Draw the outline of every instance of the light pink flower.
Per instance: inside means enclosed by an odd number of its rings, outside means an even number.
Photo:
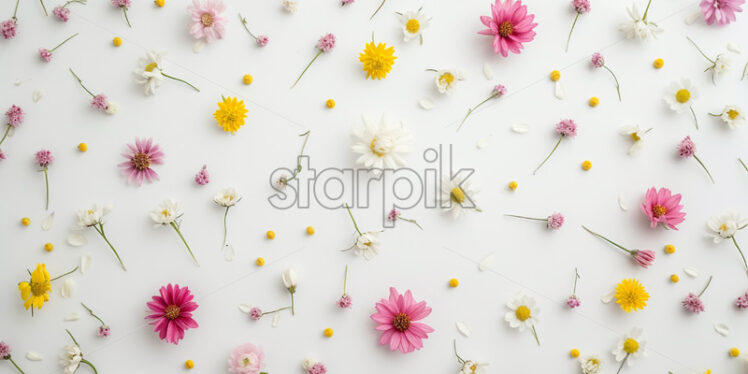
[[[652,228],[654,228],[660,223],[673,230],[678,230],[676,226],[685,220],[686,213],[682,211],[683,205],[679,205],[681,200],[681,194],[672,194],[670,190],[666,188],[660,188],[658,191],[654,186],[646,191],[645,201],[641,206],[643,213],[650,218]]]
[[[223,15],[226,7],[222,0],[193,0],[192,6],[187,7],[192,19],[192,24],[190,28],[190,34],[196,39],[204,39],[208,42],[212,42],[218,39],[222,39],[226,31],[225,27],[227,20]]]
[[[352,297],[348,294],[346,294],[342,296],[341,297],[337,302],[338,307],[342,309],[349,308],[352,306]]]
[[[153,143],[151,138],[145,139],[136,138],[135,145],[127,144],[130,152],[121,154],[129,160],[118,165],[128,177],[128,182],[137,182],[138,186],[142,185],[144,179],[150,182],[159,180],[158,174],[150,167],[155,164],[157,165],[163,163],[164,154],[158,145]]]
[[[13,104],[5,113],[7,124],[14,128],[18,126],[23,123],[25,114],[23,110],[19,107]]]
[[[252,307],[250,310],[249,315],[252,320],[258,320],[262,317],[262,313],[261,309],[256,307]]]
[[[320,362],[316,362],[312,367],[308,369],[308,374],[326,374],[327,370],[324,364]]]
[[[250,343],[246,343],[237,347],[232,351],[228,360],[229,372],[237,374],[259,374],[261,369],[264,367],[264,353],[261,347],[255,345]]]
[[[553,214],[547,217],[547,228],[555,230],[557,230],[561,228],[564,222],[564,216],[560,213],[553,213]]]
[[[109,106],[108,100],[106,95],[102,94],[97,94],[99,95],[94,96],[91,101],[91,106],[102,111],[106,111]]]
[[[697,314],[704,311],[705,309],[702,302],[698,296],[690,292],[687,297],[681,302],[685,310],[692,312]]]
[[[0,359],[9,359],[11,356],[11,349],[9,345],[3,341],[0,341]]]
[[[209,183],[210,181],[210,177],[207,171],[207,165],[203,165],[202,169],[195,175],[195,182],[199,185],[205,185]]]
[[[600,68],[604,66],[605,62],[603,55],[598,52],[594,52],[591,58],[591,64],[596,68]]]
[[[712,25],[715,21],[721,25],[725,25],[736,20],[735,12],[742,12],[742,8],[741,6],[746,0],[702,0],[699,5],[704,18],[708,25]]]
[[[417,302],[413,297],[410,290],[406,291],[404,295],[399,294],[395,288],[391,286],[389,299],[382,299],[374,305],[377,311],[369,317],[379,325],[375,329],[382,332],[379,341],[380,345],[389,345],[390,351],[399,350],[403,353],[410,353],[423,347],[422,339],[428,339],[427,334],[435,330],[424,323],[416,322],[428,316],[431,312],[431,308],[427,306],[425,301]]]
[[[499,97],[504,96],[507,92],[507,90],[505,86],[501,84],[498,84],[497,86],[496,84],[492,90],[493,94]]]
[[[110,332],[111,330],[109,326],[100,326],[97,332],[98,336],[102,337],[106,337],[110,335]]]
[[[573,137],[577,135],[577,126],[575,122],[571,119],[564,119],[559,122],[556,126],[555,131],[561,135],[569,137]]]
[[[129,8],[131,5],[131,0],[111,0],[111,4],[116,7],[125,8]]]
[[[40,58],[45,62],[50,62],[52,58],[52,54],[49,50],[44,48],[40,48],[39,51]]]
[[[591,9],[591,5],[589,0],[572,0],[572,5],[576,12],[581,14],[588,13]]]
[[[6,158],[6,156],[2,150],[1,148],[0,151],[0,160],[5,160]]]
[[[497,0],[491,7],[491,16],[480,16],[481,21],[488,29],[480,31],[479,34],[493,36],[493,48],[496,54],[501,53],[502,56],[507,57],[509,51],[519,55],[524,43],[532,41],[536,35],[533,30],[537,23],[533,23],[534,15],[528,15],[526,6],[522,5],[521,1],[507,0],[504,2]]]
[[[329,33],[324,35],[318,40],[316,47],[317,48],[323,52],[328,52],[332,50],[335,46],[336,41],[336,37],[333,34]]]
[[[581,301],[576,295],[572,295],[567,299],[566,303],[569,307],[573,309],[580,306],[581,305]]]
[[[630,252],[632,256],[637,263],[639,265],[644,268],[648,268],[654,261],[656,256],[655,252],[650,250],[634,250]]]
[[[680,157],[685,158],[692,157],[695,153],[695,143],[691,140],[690,136],[688,136],[682,140],[677,147]]]
[[[11,19],[3,21],[0,25],[0,33],[2,34],[3,38],[7,40],[12,39],[16,36],[17,26],[17,21],[15,18],[11,18]]]
[[[198,304],[192,301],[194,297],[191,293],[188,287],[181,287],[177,285],[168,284],[168,285],[161,287],[159,291],[160,295],[152,296],[152,301],[147,303],[148,307],[153,313],[146,317],[154,327],[154,332],[159,332],[159,338],[173,344],[177,345],[179,341],[184,338],[185,331],[191,328],[198,328],[198,324],[192,317],[192,312],[198,308]]]
[[[69,18],[70,10],[64,7],[58,6],[53,9],[53,13],[55,17],[59,20],[63,22],[68,22]]]
[[[394,208],[388,213],[387,218],[388,220],[394,222],[400,216],[401,212]]]
[[[265,47],[269,42],[269,37],[266,35],[258,35],[257,39],[256,37],[256,42],[258,46],[263,47]]]
[[[742,296],[737,298],[736,302],[736,306],[741,309],[748,309],[748,292],[747,292]]]
[[[342,0],[341,3],[343,5],[347,5],[351,4],[356,0]]]
[[[52,164],[54,160],[54,156],[52,155],[51,151],[43,149],[42,149],[35,154],[35,160],[39,165],[39,166],[43,168],[47,168],[50,164]]]

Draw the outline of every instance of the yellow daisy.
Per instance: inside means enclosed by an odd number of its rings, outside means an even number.
[[[34,307],[38,309],[42,308],[44,302],[49,301],[49,293],[51,290],[51,281],[50,276],[46,269],[45,264],[37,264],[36,269],[31,274],[31,278],[29,282],[21,282],[17,285],[21,293],[21,298],[25,301],[24,306],[27,311],[30,307]]]
[[[388,48],[385,43],[380,43],[376,45],[373,41],[366,44],[364,51],[359,55],[359,59],[363,64],[363,69],[366,73],[366,78],[377,79],[385,78],[392,68],[397,57],[394,54],[394,47],[392,46]]]
[[[628,312],[635,311],[642,309],[647,306],[646,302],[649,298],[649,295],[642,284],[636,279],[632,278],[633,279],[624,279],[617,285],[615,297],[618,300],[616,301],[624,311]]]
[[[219,109],[214,113],[214,117],[218,124],[224,131],[233,133],[239,130],[239,128],[245,124],[246,113],[248,113],[243,101],[240,101],[235,98],[228,97],[230,98],[224,98],[223,101],[218,103]]]

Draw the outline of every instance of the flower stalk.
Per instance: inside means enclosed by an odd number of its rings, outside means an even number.
[[[622,100],[620,90],[620,85],[618,80],[616,76],[612,70],[606,65],[603,65],[603,69],[604,67],[612,76],[613,77],[616,84],[616,88],[619,100],[620,103]]]
[[[223,240],[221,248],[223,248],[222,249],[226,247],[227,235],[227,217],[230,207],[231,206],[227,206],[225,210],[225,211],[223,219]]]
[[[698,293],[697,297],[701,297],[707,289],[709,286],[713,278],[713,276],[710,276],[706,284],[702,290]]]
[[[40,3],[43,9],[43,10],[45,17],[48,16],[48,13],[45,5],[43,0],[40,0]]]
[[[595,236],[606,241],[607,242],[625,251],[631,255],[633,256],[634,255],[634,251],[628,249],[609,239],[602,235],[592,231],[588,228],[586,226],[582,225],[582,226],[586,231]]]
[[[127,270],[124,264],[117,251],[108,239],[106,235],[105,234],[103,226],[103,222],[100,221],[92,226],[96,231],[102,237],[113,252],[115,255],[121,266],[124,271],[128,271]]]
[[[48,210],[49,206],[49,186],[48,169],[49,168],[45,167],[41,170],[44,174],[45,178],[45,195],[46,197],[45,210]]]
[[[370,17],[370,20],[379,12],[384,5],[386,1],[387,0],[382,0],[382,1],[375,11]]]
[[[740,255],[741,255],[742,260],[743,260],[746,271],[748,274],[748,261],[746,261],[746,258],[743,252],[737,242],[734,235],[732,235],[731,238]],[[738,229],[741,229],[745,227],[745,226],[742,227]]]
[[[50,48],[49,52],[53,52],[60,47],[70,40],[77,36],[79,34],[77,33],[74,34],[66,39],[62,42],[57,45],[51,49]]]
[[[572,35],[572,33],[579,17],[581,13],[579,12],[577,12],[575,17],[568,35],[567,41],[565,49],[565,52],[568,52],[570,40]]]
[[[458,132],[464,124],[468,117],[476,110],[481,106],[492,99],[493,99],[502,95],[500,92],[493,92],[490,96],[485,99],[475,106],[469,109],[468,111],[460,123],[460,124],[457,129]]]
[[[69,68],[69,70],[74,77],[80,85],[91,97],[95,97],[96,95],[91,92],[83,83],[81,79],[72,69],[73,68]]]
[[[189,245],[183,235],[176,221],[173,221],[169,223],[169,224],[176,232],[184,244],[193,259],[198,267],[200,266],[200,265]]]
[[[533,175],[535,175],[540,168],[544,165],[556,150],[563,138],[563,136],[559,136],[559,138],[557,142],[551,151],[548,155],[533,172]]]
[[[292,86],[290,88],[294,88],[309,68],[312,64],[312,63],[324,52],[320,49],[315,55],[312,60],[308,63]]]
[[[281,181],[285,185],[292,180],[296,179],[298,175],[302,170],[301,159],[304,153],[305,148],[309,138],[311,130],[309,130],[299,135],[299,137],[304,137],[304,140],[302,144],[301,150],[297,159],[297,164],[290,178],[286,178]]]
[[[200,92],[200,90],[196,87],[190,83],[185,80],[167,74],[162,71],[161,74],[165,77],[176,81],[181,82],[187,85],[193,89],[198,92]]]
[[[98,320],[102,326],[106,326],[105,322],[99,317],[88,307],[85,304],[81,303],[81,304],[91,316]]]
[[[346,202],[345,206],[353,223],[354,227],[356,231],[359,235],[363,235],[359,228],[355,219],[351,212],[350,208]]]

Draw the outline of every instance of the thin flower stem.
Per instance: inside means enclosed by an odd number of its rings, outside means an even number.
[[[741,158],[738,158],[739,163],[743,166],[746,171],[748,172],[748,167],[743,161]]]
[[[278,309],[266,312],[262,312],[262,315],[270,314],[278,312],[285,310],[291,309],[290,305],[289,307],[285,307],[279,308]]]
[[[382,1],[378,7],[375,11],[370,17],[370,20],[379,12],[384,5],[386,1],[387,0],[382,0]]]
[[[645,9],[645,11],[641,20],[646,22],[648,11],[651,5],[652,1],[653,0],[649,0]]]
[[[294,292],[290,292],[291,296],[291,309],[292,315],[295,315],[295,307],[294,296]]]
[[[559,139],[555,145],[552,150],[548,155],[534,171],[533,170],[533,175],[535,175],[539,169],[543,166],[552,155],[555,151],[561,142],[561,141],[563,138],[563,136],[560,136]]]
[[[708,115],[715,117],[721,117],[722,115],[722,113],[716,114],[709,112]]]
[[[66,332],[69,336],[76,346],[80,347],[79,343],[77,341],[72,334],[68,329],[65,329]]]
[[[226,207],[226,208],[223,220],[223,225],[224,231],[223,240],[221,248],[222,249],[226,246],[227,234],[227,215],[230,207]]]
[[[8,357],[8,359],[11,363],[16,369],[19,373],[24,374],[26,373],[16,364],[16,362],[10,357]]]
[[[239,12],[239,18],[242,25],[249,35],[256,40],[257,38],[249,29],[247,25],[247,21]]]
[[[694,154],[694,159],[698,162],[707,173],[710,179],[713,184],[715,183],[714,179],[709,171],[701,160],[695,155]]]
[[[2,144],[7,137],[10,131],[12,125],[8,124],[3,136],[0,140],[0,145]]]
[[[106,326],[105,322],[92,311],[92,309],[91,309],[84,304],[82,302],[81,304],[88,312],[88,313],[100,322],[102,326]]]
[[[307,65],[294,83],[291,87],[292,88],[294,88],[312,64],[323,52],[322,50],[319,50],[312,60]]]
[[[692,114],[693,118],[695,122],[695,126],[697,130],[699,129],[698,120],[692,106],[689,106],[689,108]]]
[[[748,271],[748,261],[746,261],[746,258],[740,247],[737,242],[734,236],[734,234],[731,238],[733,242],[740,254],[744,263],[747,273]]]
[[[48,51],[51,52],[52,52],[59,48],[61,46],[65,44],[65,43],[78,35],[78,33],[76,33],[66,39],[62,42],[53,48]]]
[[[620,92],[620,85],[618,80],[616,76],[612,70],[606,65],[603,65],[604,68],[611,74],[614,79],[616,83],[616,87],[618,96],[619,98],[619,102],[623,101],[622,100]]]
[[[344,297],[347,293],[347,279],[348,269],[348,265],[345,266],[344,278],[343,295]]]
[[[716,62],[708,57],[700,48],[691,38],[687,36],[687,38],[694,46],[701,55],[711,63],[715,65],[716,65]]]
[[[541,345],[539,339],[536,329],[533,323],[532,328],[533,334],[538,345],[539,346]]]
[[[46,199],[45,210],[48,210],[49,206],[49,186],[48,169],[45,167],[43,170],[45,178]]]
[[[17,12],[20,1],[21,0],[17,0],[16,3],[14,10],[14,12],[12,18],[12,19],[16,19]]]
[[[404,218],[402,217],[398,217],[398,219],[411,223],[415,224],[418,227],[422,230],[423,230],[423,228],[416,220]]]
[[[77,270],[78,270],[79,267],[77,265],[75,268],[68,272],[54,278],[50,279],[50,282],[57,280],[70,274],[71,274]]]
[[[125,18],[128,25],[128,27],[132,28],[127,12],[127,8],[126,7],[122,7],[124,15]]]
[[[85,359],[81,359],[81,361],[80,362],[85,364],[91,367],[91,368],[94,372],[94,374],[98,374],[96,367],[90,362],[89,361]]]
[[[46,16],[48,16],[48,13],[45,5],[43,0],[40,0],[41,5],[43,9],[45,17]]]
[[[302,171],[301,158],[303,155],[305,147],[308,141],[308,140],[311,130],[309,130],[304,133],[303,133],[298,136],[304,136],[305,138],[302,145],[300,154],[297,158],[297,165],[291,177],[286,180],[286,183],[297,178],[298,174]]]
[[[629,253],[630,254],[632,254],[632,251],[618,244],[599,234],[590,230],[586,226],[582,225],[583,228],[591,234],[598,237],[619,248]]]
[[[454,353],[457,358],[459,364],[463,365],[465,362],[465,360],[460,357],[457,351],[456,343],[456,339],[453,339],[453,343]]]
[[[621,371],[624,365],[629,357],[629,354],[626,354],[626,355],[622,361],[620,366],[616,374],[619,374]]]
[[[128,271],[127,270],[123,262],[118,253],[114,247],[105,235],[103,227],[103,223],[99,222],[98,227],[96,225],[92,226],[100,235],[105,241],[110,248],[114,253],[124,271]]]
[[[746,74],[748,71],[748,62],[747,62],[743,70],[742,76],[741,77],[741,81],[745,78]]]
[[[346,202],[345,206],[353,223],[355,228],[359,235],[363,235],[359,229],[356,221],[352,214],[350,208]]]
[[[191,249],[183,235],[178,227],[175,222],[171,222],[170,225],[172,226],[179,236],[188,250],[193,259],[197,265],[197,266],[201,266],[200,265],[194,254]]]
[[[95,97],[95,96],[89,89],[85,87],[81,79],[72,69],[73,68],[69,68],[70,71],[75,78],[81,86],[87,93],[93,97]]]
[[[182,79],[169,75],[165,73],[161,72],[162,75],[167,78],[184,83],[185,84],[186,84],[198,92],[200,92],[200,90],[196,87],[190,83]]]
[[[522,216],[509,214],[505,214],[505,216],[513,217],[518,218],[530,220],[541,221],[547,221],[547,219],[545,218],[537,218]]]
[[[712,280],[713,276],[710,276],[707,283],[706,284],[699,294],[696,296],[701,297],[706,290],[709,286]]]
[[[85,5],[87,0],[69,0],[71,1],[67,1],[62,7],[63,8],[65,8],[72,3],[78,3],[84,5]]]
[[[474,107],[469,109],[465,116],[461,122],[457,129],[457,131],[459,131],[467,119],[469,115],[471,115],[473,111],[477,110],[483,104],[497,96],[499,94],[492,94],[492,95],[488,97]]]
[[[574,280],[573,293],[571,294],[575,295],[576,293],[577,281],[580,277],[580,276],[576,267],[575,268],[575,278]]]
[[[569,45],[573,30],[578,19],[581,13],[577,12],[570,30],[568,36],[566,45],[565,52],[568,52]]]

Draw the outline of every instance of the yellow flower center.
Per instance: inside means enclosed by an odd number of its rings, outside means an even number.
[[[530,318],[531,314],[531,313],[530,309],[526,306],[522,305],[517,308],[515,312],[515,316],[521,321],[525,321]]]
[[[87,209],[87,213],[88,215],[92,215],[94,214],[94,210],[90,209],[88,211]]]
[[[637,132],[634,132],[630,134],[631,138],[635,141],[637,141],[641,140],[641,137],[639,136]]]
[[[623,347],[624,352],[628,354],[632,354],[637,352],[639,348],[639,344],[636,340],[632,338],[629,338],[625,340]]]
[[[471,374],[476,374],[477,369],[478,365],[477,363],[475,364],[474,364],[469,367],[471,371]]]
[[[167,306],[164,313],[164,317],[170,320],[174,320],[178,318],[180,316],[181,312],[181,308],[175,305],[170,305],[168,306]]]
[[[393,321],[393,325],[395,329],[401,332],[406,331],[410,327],[411,321],[410,317],[407,314],[403,313],[399,313],[394,317]]]
[[[158,67],[157,63],[155,62],[153,62],[145,66],[145,71],[150,72],[151,72],[156,68]]]
[[[201,22],[204,26],[205,27],[210,27],[214,22],[214,18],[211,14],[205,13],[201,15]]]
[[[380,146],[378,146],[376,138],[374,138],[370,144],[370,149],[373,153],[379,157],[382,157],[388,152]]]
[[[732,120],[736,119],[738,117],[739,113],[738,111],[734,109],[731,109],[727,111],[727,113],[728,117]]]
[[[31,286],[31,290],[33,295],[36,296],[41,296],[45,295],[47,290],[46,288],[46,284],[44,283],[40,283],[32,282],[30,286]]]
[[[688,102],[691,96],[691,94],[689,90],[685,89],[681,89],[677,91],[675,96],[676,100],[680,103],[684,103]]]
[[[666,214],[667,213],[667,209],[663,206],[658,204],[659,205],[655,205],[652,209],[652,211],[655,217],[658,218]]]
[[[499,25],[499,29],[498,31],[499,35],[503,37],[507,37],[513,33],[514,31],[513,24],[509,21],[505,21]]]
[[[409,19],[406,23],[405,27],[408,32],[412,34],[413,34],[417,33],[420,29],[420,22],[416,19]]]
[[[167,217],[169,215],[169,211],[168,209],[164,209],[165,210],[162,210],[161,214],[163,215],[161,216]]]
[[[719,225],[719,230],[724,232],[725,231],[729,230],[728,229],[727,225],[724,222],[720,227]]]
[[[440,84],[447,86],[451,86],[455,79],[454,75],[451,73],[447,72],[440,75],[439,80]]]
[[[588,360],[587,358],[587,363],[594,366],[598,366],[600,365],[600,361],[596,358],[589,358]]]
[[[242,362],[244,367],[248,367],[252,365],[252,362],[249,357],[244,357]]]
[[[459,187],[454,187],[450,192],[450,194],[451,200],[459,204],[461,204],[465,201],[466,197],[466,196],[463,189]]]
[[[145,153],[139,152],[133,156],[131,161],[132,165],[136,170],[141,171],[148,169],[151,163],[150,156]]]

